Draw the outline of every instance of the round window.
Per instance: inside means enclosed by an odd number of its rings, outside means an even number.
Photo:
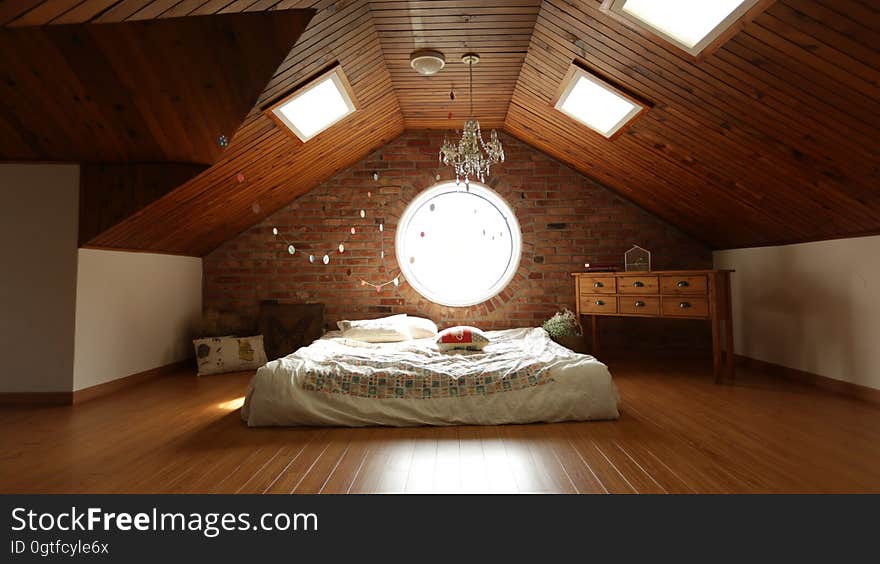
[[[401,270],[409,284],[420,294],[431,301],[443,305],[461,307],[477,304],[495,296],[511,281],[518,267],[521,251],[521,231],[512,210],[498,194],[486,186],[471,182],[468,191],[452,182],[435,185],[418,195],[405,210],[399,222],[396,237],[396,254]]]

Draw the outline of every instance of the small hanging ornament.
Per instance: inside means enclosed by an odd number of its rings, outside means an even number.
[[[371,282],[361,279],[361,286],[369,286],[375,289],[377,293],[380,293],[384,287],[392,284],[396,287],[399,287],[400,283],[399,275],[394,278],[385,282],[379,284],[375,284]]]
[[[366,213],[364,209],[361,209],[360,212],[360,216],[361,218],[365,218]]]
[[[315,258],[314,255],[309,255],[309,261],[310,263],[314,263],[315,262]]]
[[[330,259],[329,255],[325,254],[323,257],[323,262],[325,265],[329,264],[330,260]]]
[[[350,232],[353,235],[357,234],[356,233],[356,229],[355,227],[351,227]]]
[[[372,195],[371,191],[368,191],[367,193],[368,199],[371,198]]]
[[[380,176],[378,171],[373,171],[372,173],[372,177],[374,181],[378,181]]]
[[[221,149],[225,149],[227,148],[229,144],[229,140],[226,136],[221,134],[218,138],[217,141],[218,145]]]
[[[295,245],[285,238],[277,227],[272,227],[272,234],[276,237],[280,237],[282,241],[286,244],[286,250],[290,255],[294,255],[296,253],[296,249]]]
[[[344,253],[345,248],[344,247],[343,243],[340,243],[338,247],[338,250],[340,254]]]
[[[238,173],[236,177],[238,183],[243,183],[245,179],[245,177],[242,173]]]
[[[380,223],[379,226],[379,231],[382,232],[384,231],[384,224]]]

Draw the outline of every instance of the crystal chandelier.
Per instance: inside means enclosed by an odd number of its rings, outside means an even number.
[[[472,176],[483,183],[489,174],[491,165],[504,161],[504,152],[496,131],[492,129],[489,142],[484,142],[481,135],[480,123],[473,118],[473,66],[479,62],[479,56],[473,53],[467,53],[462,58],[462,62],[468,65],[469,73],[470,108],[470,117],[464,124],[462,136],[457,145],[452,143],[445,137],[439,153],[440,162],[445,165],[452,166],[455,172],[457,185],[463,180],[467,188]]]

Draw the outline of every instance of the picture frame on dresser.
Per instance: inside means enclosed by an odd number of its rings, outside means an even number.
[[[574,272],[576,313],[579,323],[584,315],[590,317],[590,331],[593,355],[598,357],[600,350],[598,319],[603,316],[664,318],[669,319],[700,319],[709,321],[712,329],[713,373],[716,383],[732,382],[735,378],[731,284],[732,270],[671,270],[667,271],[625,272]]]

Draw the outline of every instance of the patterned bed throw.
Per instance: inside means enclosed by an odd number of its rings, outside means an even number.
[[[557,345],[545,337],[540,332],[532,338],[502,339],[494,341],[481,352],[465,352],[441,353],[430,339],[379,345],[339,338],[323,338],[307,349],[302,349],[296,354],[306,356],[306,368],[301,374],[300,386],[307,391],[331,393],[370,398],[426,399],[489,395],[539,386],[552,382],[549,369],[558,357]]]

